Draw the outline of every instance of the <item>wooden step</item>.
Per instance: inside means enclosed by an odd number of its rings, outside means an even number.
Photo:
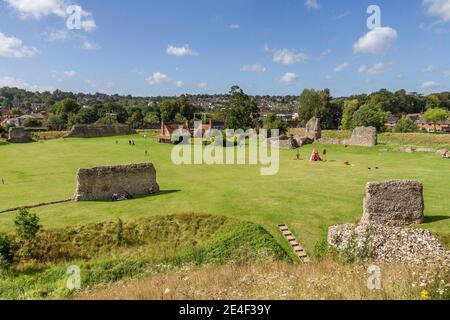
[[[281,232],[285,238],[289,243],[291,246],[293,250],[300,260],[304,263],[309,263],[310,261],[309,257],[308,257],[306,252],[296,239],[296,238],[289,229],[287,225],[285,224],[279,224],[278,226]]]

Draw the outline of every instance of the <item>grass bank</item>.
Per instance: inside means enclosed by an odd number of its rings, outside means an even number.
[[[227,263],[239,264],[248,262],[290,260],[288,255],[265,229],[255,224],[234,220],[218,216],[189,215],[153,217],[136,221],[124,221],[119,242],[117,235],[117,222],[107,222],[41,231],[38,235],[36,242],[25,250],[19,248],[16,253],[14,267],[0,278],[0,299],[56,299],[69,297],[71,293],[66,287],[68,267],[74,265],[80,267],[82,290],[150,273],[154,274],[187,266],[221,265]]]

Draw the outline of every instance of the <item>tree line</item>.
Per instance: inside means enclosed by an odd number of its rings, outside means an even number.
[[[233,86],[227,95],[225,103],[206,110],[195,103],[191,96],[185,95],[178,97],[156,97],[152,98],[98,94],[92,95],[68,93],[57,90],[53,92],[34,93],[14,88],[0,88],[0,107],[15,101],[20,101],[25,104],[36,103],[43,103],[47,106],[46,110],[50,115],[44,123],[39,123],[34,119],[26,120],[28,126],[44,125],[53,130],[65,130],[76,124],[103,124],[126,123],[135,128],[142,128],[158,125],[160,121],[171,122],[193,121],[196,114],[201,114],[204,121],[210,120],[223,121],[227,127],[232,129],[262,127],[269,129],[277,128],[286,133],[288,126],[296,123],[289,124],[271,111],[261,118],[261,107],[257,104],[260,98],[271,98],[267,96],[250,96],[237,86]],[[297,107],[291,113],[298,112],[298,125],[303,125],[314,116],[321,119],[322,127],[326,129],[352,129],[358,126],[374,126],[380,131],[384,131],[386,122],[390,115],[404,115],[412,113],[425,113],[425,119],[432,123],[447,119],[450,106],[450,92],[435,93],[425,96],[415,93],[408,93],[404,90],[393,92],[383,89],[370,94],[364,94],[333,98],[329,89],[320,90],[306,89],[297,98]],[[405,118],[400,121],[399,130],[415,130],[414,126]],[[293,96],[271,97],[279,101],[292,102]],[[21,111],[17,107],[8,110],[11,115],[20,115]],[[84,105],[85,101],[89,106]]]

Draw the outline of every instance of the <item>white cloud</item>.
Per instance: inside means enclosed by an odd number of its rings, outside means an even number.
[[[340,20],[343,19],[348,16],[350,15],[350,11],[345,11],[347,12],[344,12],[340,14],[334,16],[335,21],[336,20]]]
[[[231,24],[227,27],[234,30],[240,29],[240,25],[238,24]]]
[[[99,48],[100,47],[87,40],[85,40],[82,45],[82,49],[87,50],[98,50]]]
[[[198,84],[198,87],[204,89],[206,89],[208,87],[208,83],[204,82],[202,82]]]
[[[3,0],[8,3],[11,8],[16,11],[25,19],[31,17],[37,19],[51,15],[55,15],[61,18],[66,18],[70,16],[71,12],[67,10],[72,4],[65,0]],[[92,13],[84,10],[78,5],[74,6],[78,8],[77,10],[81,15],[81,28],[87,32],[97,29],[96,21],[93,18]]]
[[[252,72],[261,73],[266,72],[266,68],[263,66],[259,64],[254,64],[252,65],[245,65],[241,67],[241,71],[244,72]]]
[[[386,52],[389,48],[392,42],[398,37],[398,33],[395,29],[388,27],[379,27],[370,31],[362,37],[354,44],[353,49],[355,54],[361,53],[366,54],[382,54]]]
[[[301,63],[305,62],[308,58],[307,54],[303,52],[298,52],[292,51],[288,49],[271,49],[266,46],[265,51],[273,54],[273,61],[280,64],[289,65],[297,63]]]
[[[422,73],[432,73],[436,71],[436,69],[434,65],[430,65],[426,67],[421,70]]]
[[[51,76],[59,81],[61,81],[67,78],[73,78],[77,76],[78,76],[78,72],[73,70],[62,71],[62,72],[56,70],[52,70],[51,72]]]
[[[366,74],[369,76],[373,76],[381,74],[385,72],[385,67],[384,63],[380,62],[373,65],[372,67],[368,68]]]
[[[291,85],[297,81],[299,77],[296,73],[288,72],[284,74],[282,78],[281,76],[280,82],[284,84]]]
[[[46,91],[54,91],[54,88],[49,86],[42,86],[32,85],[27,82],[13,77],[6,76],[4,77],[0,77],[0,87],[6,87],[17,88],[30,91],[37,91],[41,92]]]
[[[326,81],[327,80],[329,80],[333,79],[333,76],[329,74],[325,76]]]
[[[358,72],[360,73],[364,73],[368,76],[370,77],[382,74],[386,71],[385,69],[385,65],[383,62],[379,62],[370,67],[364,64],[360,66],[359,65]]]
[[[312,9],[320,9],[320,6],[317,0],[306,0],[305,2],[305,6]]]
[[[184,86],[184,82],[183,81],[175,80],[172,79],[167,75],[161,72],[154,72],[153,74],[145,79],[149,85],[153,86],[157,85],[166,84],[172,84],[177,87],[180,88]]]
[[[445,70],[444,73],[444,77],[446,78],[450,77],[450,70]]]
[[[345,62],[343,63],[342,63],[335,67],[333,71],[336,73],[340,72],[349,67],[350,65],[349,63]]]
[[[425,8],[427,14],[431,16],[436,16],[443,20],[445,22],[446,22],[450,21],[450,0],[423,0],[422,3]]]
[[[24,46],[23,41],[13,36],[8,37],[4,34],[0,32],[0,57],[15,58],[19,58],[32,57],[38,53],[38,49],[34,47],[30,46]]]
[[[364,64],[359,66],[358,71],[359,73],[363,73],[367,70],[367,66]]]
[[[319,59],[323,59],[324,58],[332,53],[332,50],[330,49],[326,49],[326,50],[322,52],[319,56]]]
[[[153,75],[145,79],[151,85],[156,85],[164,83],[170,82],[171,80],[167,75],[160,72],[154,72]]]
[[[189,48],[189,45],[185,45],[180,47],[172,46],[174,45],[169,45],[166,51],[168,55],[171,55],[179,57],[188,56],[198,56],[198,53],[197,53],[193,51]]]
[[[74,77],[78,75],[78,72],[74,71],[75,70],[71,70],[69,71],[64,71],[63,74],[65,77],[71,78]]]
[[[436,82],[434,81],[427,81],[423,83],[421,87],[423,88],[421,89],[435,89],[441,86]]]
[[[52,42],[55,41],[60,41],[65,40],[69,38],[69,32],[65,30],[56,30],[52,31],[47,34],[46,35],[46,41]]]

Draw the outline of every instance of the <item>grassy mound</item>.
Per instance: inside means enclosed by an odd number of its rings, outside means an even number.
[[[82,289],[84,289],[151,272],[156,273],[188,265],[199,265],[268,261],[289,260],[288,255],[265,229],[255,224],[216,216],[189,215],[158,216],[135,221],[124,221],[118,237],[118,222],[107,222],[43,231],[39,233],[37,241],[26,250],[19,250],[15,257],[15,268],[0,279],[0,299],[47,299],[64,298],[72,293],[66,289],[67,268],[72,265],[80,266]]]

